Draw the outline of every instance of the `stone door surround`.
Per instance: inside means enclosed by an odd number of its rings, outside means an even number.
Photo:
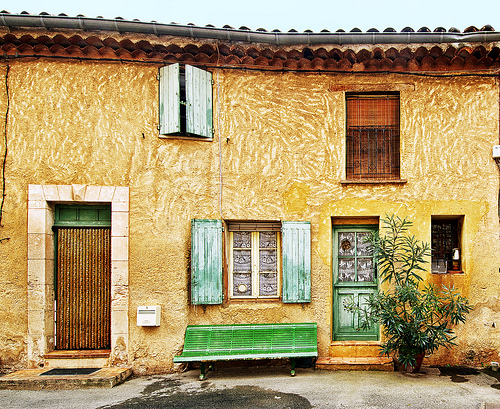
[[[116,186],[66,185],[29,185],[28,190],[28,327],[27,343],[28,367],[37,367],[45,364],[44,354],[54,350],[54,273],[55,261],[53,224],[55,204],[94,204],[101,203],[111,204],[111,350],[109,365],[126,365],[128,361],[128,316],[129,294],[128,282],[129,268],[129,188]]]

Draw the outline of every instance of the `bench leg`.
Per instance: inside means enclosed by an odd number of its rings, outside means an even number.
[[[292,377],[295,376],[296,363],[295,358],[291,358],[291,375]]]
[[[201,381],[205,380],[206,374],[207,372],[211,370],[215,370],[214,367],[214,363],[212,362],[207,362],[209,363],[204,362],[200,362],[200,373],[199,380]]]
[[[199,380],[201,381],[205,380],[206,372],[206,367],[205,362],[201,362],[200,365],[200,371]]]

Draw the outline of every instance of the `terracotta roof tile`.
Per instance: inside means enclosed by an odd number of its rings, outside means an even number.
[[[210,63],[210,58],[207,54],[203,53],[198,53],[195,58],[198,63]]]
[[[167,44],[146,39],[135,42],[128,38],[119,41],[108,34],[103,36],[95,35],[84,37],[77,34],[68,36],[62,34],[34,36],[27,34],[16,36],[13,32],[0,36],[0,57],[11,58],[16,56],[61,57],[96,59],[104,58],[109,59],[149,61],[167,64],[176,62],[258,67],[280,69],[358,71],[424,71],[477,70],[493,69],[500,65],[500,49],[497,45],[489,49],[483,45],[471,46],[435,45],[427,47],[421,46],[412,50],[409,46],[401,49],[391,46],[386,49],[381,46],[357,49],[339,46],[331,48],[306,46],[302,48],[298,47],[276,48],[237,44],[223,43],[217,45],[206,43],[192,44],[173,43]]]
[[[101,48],[105,46],[104,44],[99,37],[95,36],[89,36],[91,37],[87,37],[85,41],[89,45],[97,48],[97,49]]]
[[[386,58],[388,58],[393,61],[397,58],[399,58],[399,54],[398,49],[397,51],[394,47],[390,47],[384,54]]]
[[[77,35],[73,35],[73,36],[69,38],[70,43],[76,46],[83,48],[87,46],[88,45],[87,42],[85,42],[81,36]]]
[[[209,56],[210,56],[215,53],[215,50],[213,46],[209,44],[202,44],[199,49],[201,53],[203,53]],[[243,57],[244,56],[239,54],[239,53],[237,54],[239,57]]]
[[[68,47],[72,44],[70,40],[61,34],[56,34],[52,39],[54,42],[55,43],[60,45],[64,47]]]
[[[120,43],[113,38],[107,37],[109,38],[104,39],[103,42],[104,45],[113,49],[113,50],[117,50],[121,47]]]
[[[116,58],[116,54],[114,50],[110,47],[105,46],[100,48],[99,47],[98,51],[100,55],[106,58]]]

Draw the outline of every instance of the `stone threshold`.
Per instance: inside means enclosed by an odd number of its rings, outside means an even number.
[[[111,350],[109,348],[104,350],[55,350],[44,354],[44,359],[71,359],[94,358],[109,358]]]
[[[102,368],[92,374],[86,375],[61,375],[39,376],[51,369],[49,368],[20,370],[0,377],[0,389],[27,390],[57,390],[87,388],[111,388],[125,381],[132,373],[132,368],[125,368],[110,367],[106,368]]]
[[[320,357],[316,362],[315,366],[317,369],[336,370],[371,370],[390,371],[394,371],[393,359],[390,357]]]

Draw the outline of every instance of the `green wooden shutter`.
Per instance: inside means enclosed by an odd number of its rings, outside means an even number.
[[[311,301],[311,255],[310,222],[287,222],[285,220],[282,224],[283,274],[283,282],[282,299],[284,303],[302,303]]]
[[[172,133],[177,133],[181,131],[180,118],[180,84],[179,80],[180,70],[179,64],[172,64],[172,65],[161,67],[159,71],[159,103],[160,111],[159,115],[160,127],[160,134],[164,135]]]
[[[194,305],[211,304],[221,304],[223,296],[222,283],[222,220],[205,220],[193,219],[191,222],[191,232],[192,236],[191,251],[191,302]]]
[[[212,94],[212,73],[187,65],[185,66],[186,84],[186,129],[187,133],[209,138],[212,138],[213,119]]]

